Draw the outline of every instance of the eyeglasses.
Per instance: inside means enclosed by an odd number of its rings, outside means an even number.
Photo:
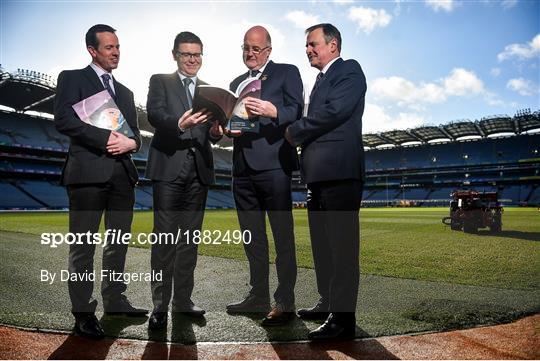
[[[242,48],[243,52],[248,53],[251,51],[253,54],[257,55],[259,54],[265,50],[271,48],[271,46],[267,46],[263,48],[262,49],[256,46],[250,47],[252,46],[246,45],[241,45],[241,50]]]
[[[192,58],[196,60],[200,60],[203,54],[201,53],[196,53],[180,52],[176,52],[176,55],[184,59],[190,59]]]

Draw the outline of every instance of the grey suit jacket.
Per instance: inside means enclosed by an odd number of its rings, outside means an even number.
[[[156,74],[151,77],[149,85],[149,91],[147,101],[147,111],[149,123],[156,129],[150,145],[149,154],[145,176],[150,179],[161,181],[172,181],[177,178],[190,148],[195,149],[195,157],[198,175],[201,182],[206,185],[214,183],[215,179],[211,142],[217,141],[209,136],[210,122],[201,124],[183,133],[178,129],[178,120],[189,108],[186,92],[184,86],[176,72],[169,74]],[[197,80],[197,85],[207,83]]]

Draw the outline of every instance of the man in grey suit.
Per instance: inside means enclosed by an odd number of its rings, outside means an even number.
[[[177,65],[177,71],[171,74],[156,74],[151,77],[147,102],[148,119],[155,131],[150,147],[146,173],[146,177],[153,181],[154,234],[169,233],[176,235],[179,229],[181,233],[188,231],[192,235],[193,231],[201,229],[208,190],[208,186],[215,181],[211,142],[217,142],[221,136],[221,130],[217,124],[208,122],[209,115],[202,112],[192,113],[192,100],[196,85],[206,84],[198,79],[197,74],[202,64],[203,45],[199,37],[190,32],[181,32],[175,38],[171,56]],[[152,245],[151,260],[152,271],[162,272],[162,281],[153,280],[151,285],[154,308],[149,321],[149,329],[163,329],[167,324],[168,307],[172,296],[172,310],[201,318],[206,311],[194,305],[191,299],[194,282],[194,271],[197,259],[197,245],[189,238],[183,237],[177,244],[157,243]]]

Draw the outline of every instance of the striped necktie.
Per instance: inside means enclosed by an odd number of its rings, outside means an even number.
[[[116,100],[116,96],[110,84],[111,77],[110,74],[106,73],[104,74],[102,74],[101,77],[103,80],[104,86],[105,88],[108,92],[112,99]]]

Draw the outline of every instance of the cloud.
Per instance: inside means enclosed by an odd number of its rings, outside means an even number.
[[[441,10],[446,12],[450,12],[454,9],[455,3],[453,0],[425,0],[425,4],[436,12],[440,11]]]
[[[393,77],[375,79],[372,83],[371,90],[377,98],[382,98],[398,102],[398,105],[402,106],[419,102],[436,103],[440,103],[446,100],[443,88],[432,83],[416,85],[412,82],[402,77],[392,76]]]
[[[354,3],[354,0],[333,0],[333,2],[337,4],[344,5]]]
[[[285,19],[291,22],[298,28],[305,29],[313,25],[317,24],[321,22],[318,15],[310,14],[300,10],[297,10],[288,12],[285,16]]]
[[[435,82],[416,84],[404,78],[396,76],[375,79],[370,88],[377,99],[384,99],[397,102],[399,106],[417,107],[418,104],[427,103],[433,104],[445,102],[449,96],[466,96],[485,93],[483,82],[478,78],[474,72],[461,68],[454,68],[448,76]]]
[[[503,108],[514,107],[508,103],[502,100],[498,94],[486,90],[483,95],[484,99],[485,102],[489,105],[493,107],[499,107]]]
[[[452,70],[450,76],[446,77],[443,82],[446,94],[451,95],[457,96],[461,96],[469,94],[478,94],[483,92],[484,90],[483,82],[478,78],[474,72],[461,68],[457,68]]]
[[[380,27],[385,27],[392,21],[392,16],[383,9],[377,9],[361,7],[350,7],[348,13],[348,18],[353,21],[357,23],[357,31],[360,30],[364,31],[367,34],[371,33],[375,28]]]
[[[499,68],[493,68],[490,70],[490,74],[495,77],[498,77],[501,73],[501,69]]]
[[[521,78],[513,78],[508,81],[506,87],[511,90],[516,92],[524,96],[530,96],[536,93],[537,91],[534,87],[532,83],[528,80]]]
[[[515,43],[506,46],[503,52],[499,53],[497,57],[499,61],[503,61],[515,57],[521,60],[529,59],[536,57],[540,54],[540,34],[537,34],[531,41],[526,44],[519,44]]]
[[[366,103],[362,121],[363,123],[363,133],[371,133],[391,130],[413,128],[425,124],[425,120],[421,115],[414,113],[398,113],[397,116],[392,116],[388,114],[384,108],[378,105],[370,103]]]
[[[518,1],[516,0],[503,0],[501,3],[502,7],[506,9],[508,9],[512,8],[516,5]]]

